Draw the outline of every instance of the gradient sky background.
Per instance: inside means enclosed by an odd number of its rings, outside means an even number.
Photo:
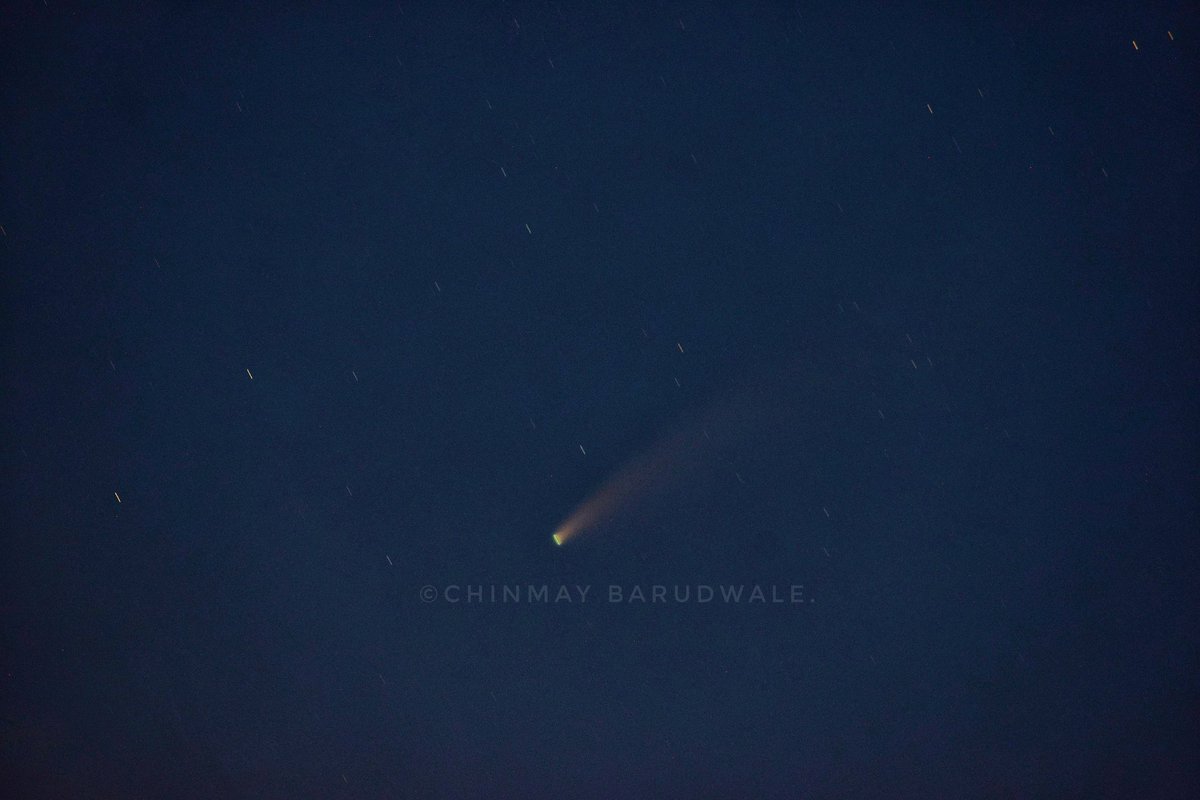
[[[1197,457],[1198,13],[1187,4],[880,3],[345,3],[248,10],[237,4],[116,3],[88,12],[41,1],[10,4],[3,20],[0,205],[3,584],[0,778],[18,797],[1194,797],[1200,793],[1196,612]],[[666,432],[712,423],[721,447],[656,459],[647,499],[561,549],[548,538],[563,517]],[[804,606],[606,604],[607,584],[804,584]],[[422,603],[425,584],[592,584],[592,602],[567,606]]]

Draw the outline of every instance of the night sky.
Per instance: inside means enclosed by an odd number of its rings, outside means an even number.
[[[0,784],[18,798],[461,798],[1200,797],[1198,295],[1200,13],[1188,3],[484,3],[106,4],[90,11],[38,0],[7,4],[0,32],[0,395],[3,403]]]

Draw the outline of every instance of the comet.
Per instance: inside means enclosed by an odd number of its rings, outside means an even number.
[[[551,538],[555,545],[562,546],[591,531],[631,520],[645,520],[653,511],[664,507],[687,508],[703,503],[713,485],[719,485],[722,478],[734,479],[734,463],[746,454],[766,446],[763,435],[771,420],[778,420],[768,396],[762,385],[715,403],[684,418],[645,450],[624,465],[576,508],[555,528]]]
[[[873,369],[863,369],[864,364],[842,361],[827,363],[815,358],[788,362],[768,373],[743,377],[739,390],[730,392],[679,420],[647,448],[622,466],[554,528],[551,538],[556,546],[565,546],[585,534],[634,524],[645,529],[663,521],[663,516],[704,514],[752,484],[743,477],[751,467],[759,474],[788,474],[789,468],[778,468],[813,453],[814,437],[826,435],[830,426],[840,422],[840,412],[817,419],[806,414],[807,409],[841,409],[857,414],[857,401],[873,392]]]
[[[551,539],[560,547],[580,535],[618,518],[627,516],[639,509],[648,498],[662,494],[669,486],[690,473],[689,467],[693,461],[697,430],[690,426],[660,440],[624,466],[572,512],[557,528]]]

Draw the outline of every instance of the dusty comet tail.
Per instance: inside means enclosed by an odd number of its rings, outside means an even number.
[[[820,425],[797,426],[793,409],[828,405],[831,395],[844,405],[849,387],[857,387],[857,381],[847,382],[846,368],[826,372],[801,363],[744,382],[740,388],[681,418],[653,443],[607,479],[556,527],[551,539],[559,547],[595,530],[652,518],[656,509],[701,509],[714,498],[729,493],[730,482],[745,486],[739,466],[746,463],[769,464],[787,456],[780,455],[803,447]]]
[[[679,429],[666,435],[648,449],[626,464],[606,481],[559,525],[552,537],[556,545],[562,545],[582,534],[618,519],[636,517],[649,500],[675,495],[679,484],[704,484],[699,478],[706,470],[706,458],[713,455],[714,448],[703,434],[704,426],[690,419]],[[705,422],[712,415],[704,415]]]

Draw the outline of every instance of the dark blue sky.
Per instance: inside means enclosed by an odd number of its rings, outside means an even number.
[[[109,4],[102,12],[37,2],[13,4],[3,24],[0,196],[3,589],[0,780],[20,797],[787,797],[1190,797],[1199,794],[1197,653],[1197,187],[1199,15],[1186,4],[972,4],[560,3],[312,4],[249,12],[239,4]],[[803,585],[804,604],[608,602],[610,586]],[[452,603],[447,586],[591,586],[587,603]],[[557,525],[629,464],[638,465],[590,529],[561,548],[549,540]]]

